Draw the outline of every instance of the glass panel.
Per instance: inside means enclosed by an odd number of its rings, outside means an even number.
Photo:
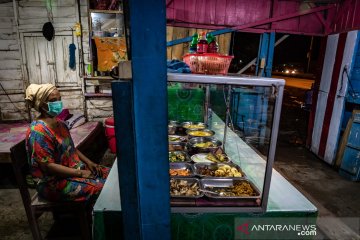
[[[91,13],[93,36],[102,37],[120,37],[124,35],[123,22],[123,16],[122,14],[108,13]]]
[[[225,86],[223,85],[211,86],[210,95],[210,104],[211,112],[209,124],[210,128],[216,132],[215,137],[223,142],[223,149],[228,156],[232,163],[240,167],[246,177],[259,193],[263,192],[265,173],[270,141],[274,106],[274,101],[271,97],[272,87]],[[225,131],[226,124],[228,126]]]
[[[213,206],[222,207],[260,207],[262,195],[271,134],[275,99],[272,94],[272,87],[247,86],[216,84],[203,84],[171,82],[168,86],[169,133],[169,150],[183,150],[188,156],[186,166],[172,164],[169,168],[182,168],[187,169],[191,172],[189,181],[193,184],[198,180],[200,189],[199,196],[181,197],[172,196],[172,206],[178,206],[209,207]],[[188,121],[193,122],[192,127],[197,129],[191,132],[183,123]],[[174,149],[177,141],[182,142],[181,149]],[[201,126],[194,122],[203,122]],[[181,162],[175,156],[174,161]]]

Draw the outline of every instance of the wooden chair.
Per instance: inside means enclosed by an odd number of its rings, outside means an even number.
[[[26,213],[33,237],[35,240],[42,239],[38,222],[38,218],[45,212],[68,213],[74,213],[79,217],[82,234],[82,238],[86,240],[91,239],[90,228],[88,221],[86,210],[84,202],[50,202],[39,197],[36,192],[31,198],[28,188],[26,180],[26,175],[29,174],[29,167],[28,163],[26,150],[25,145],[25,139],[19,143],[11,148],[11,156],[12,164]]]

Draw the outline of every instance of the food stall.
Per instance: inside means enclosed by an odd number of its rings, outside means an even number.
[[[255,223],[270,224],[315,225],[317,214],[317,208],[273,168],[284,84],[284,80],[278,79],[243,76],[232,76],[189,74],[168,74],[169,123],[168,127],[171,218],[171,239],[265,239],[262,231],[254,231],[251,225]],[[118,174],[116,160],[101,194],[94,207],[94,239],[114,239],[121,238],[122,221]],[[269,231],[265,238],[288,239],[302,239],[312,237],[310,232],[303,235],[295,231]],[[257,127],[253,129],[251,135],[244,129],[237,127],[243,119],[234,115],[251,116],[249,119],[257,120]],[[240,103],[243,93],[256,93],[257,98],[249,109],[244,109]],[[251,141],[256,136],[257,142]],[[245,223],[247,229],[243,229]]]

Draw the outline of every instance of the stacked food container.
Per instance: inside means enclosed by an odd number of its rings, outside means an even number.
[[[171,202],[173,206],[183,205],[188,206],[226,205],[230,206],[247,205],[255,205],[260,203],[260,192],[247,177],[240,167],[231,160],[223,149],[222,142],[214,137],[215,132],[208,129],[206,124],[198,122],[185,122],[181,123],[174,121],[169,121],[168,130],[169,136],[170,188]]]

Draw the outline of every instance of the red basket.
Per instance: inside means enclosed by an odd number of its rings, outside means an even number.
[[[221,74],[226,75],[228,72],[229,67],[232,59],[233,59],[233,56],[228,56],[211,53],[206,53],[202,54],[188,54],[184,55],[183,60],[186,64],[190,66],[191,73],[206,74]]]

